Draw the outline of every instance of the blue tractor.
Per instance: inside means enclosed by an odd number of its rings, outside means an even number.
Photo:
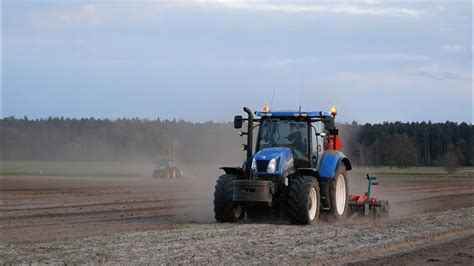
[[[247,216],[250,220],[264,213],[274,213],[284,214],[292,224],[311,224],[317,221],[321,212],[325,212],[334,219],[340,219],[346,217],[349,210],[348,203],[348,183],[347,172],[352,168],[349,159],[340,151],[342,147],[334,121],[337,112],[334,107],[329,111],[272,111],[267,107],[254,113],[249,108],[244,107],[247,117],[235,116],[233,126],[237,129],[242,128],[243,122],[247,122],[247,131],[238,134],[247,137],[247,143],[242,145],[242,150],[246,150],[246,159],[242,167],[221,167],[225,174],[219,177],[215,186],[214,199],[214,207],[215,219],[219,222],[237,222]],[[258,133],[255,139],[253,132],[258,127]],[[253,141],[256,140],[255,151],[253,153]]]

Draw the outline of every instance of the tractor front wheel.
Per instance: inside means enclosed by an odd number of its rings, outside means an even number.
[[[320,191],[318,182],[315,177],[307,176],[299,176],[293,178],[289,186],[288,199],[288,213],[290,220],[291,224],[299,224],[303,225],[310,224],[318,220],[320,209]]]
[[[329,190],[330,212],[332,217],[336,219],[341,219],[346,217],[349,209],[348,202],[348,188],[347,171],[345,165],[341,161],[341,163],[337,170],[334,178],[330,181],[329,186]]]
[[[221,222],[235,222],[243,218],[245,215],[242,205],[234,203],[233,198],[233,181],[239,178],[238,176],[230,175],[223,175],[219,177],[215,186],[214,199],[214,209],[215,217],[216,221]]]

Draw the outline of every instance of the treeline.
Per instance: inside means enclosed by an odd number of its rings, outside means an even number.
[[[241,162],[244,155],[240,150],[240,143],[245,140],[236,135],[231,123],[217,123],[213,122],[199,123],[166,120],[120,119],[116,120],[51,118],[38,120],[10,118],[0,119],[1,149],[1,160],[94,160],[105,161],[128,160],[153,160],[157,158],[171,157],[187,162],[221,162],[226,161]],[[423,122],[407,123],[358,124],[354,122],[350,124],[338,124],[345,145],[344,152],[348,154],[353,162],[358,165],[403,167],[416,166],[438,166],[453,167],[474,165],[474,128],[471,124],[450,122],[440,123]]]
[[[16,119],[11,117],[0,120],[1,140],[1,160],[62,160],[103,161],[140,160],[152,160],[171,157],[186,162],[219,162],[240,159],[240,139],[236,134],[231,123],[193,123],[183,121],[130,119],[104,120],[91,118],[85,119],[51,118],[42,120]]]
[[[450,172],[459,166],[470,166],[474,165],[474,127],[470,124],[449,122],[441,123],[421,122],[404,123],[398,122],[390,123],[357,125],[354,121],[352,124],[348,124],[340,125],[342,134],[348,134],[353,136],[353,140],[347,150],[354,162],[359,165],[380,166],[388,166],[404,168],[411,166],[444,166]]]

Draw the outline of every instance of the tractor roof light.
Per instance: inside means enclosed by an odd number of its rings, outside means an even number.
[[[269,112],[270,111],[270,107],[268,106],[264,106],[262,109],[263,112]]]
[[[330,111],[334,118],[337,114],[337,109],[334,105],[333,107],[331,107]]]

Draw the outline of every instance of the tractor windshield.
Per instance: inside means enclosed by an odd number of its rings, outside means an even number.
[[[289,147],[293,149],[296,156],[303,158],[308,156],[308,133],[307,122],[298,122],[286,120],[266,120],[261,123],[258,142],[258,150],[271,147]]]
[[[174,166],[173,165],[173,161],[167,160],[163,160],[159,161],[159,167],[160,169],[164,169],[170,167]]]

